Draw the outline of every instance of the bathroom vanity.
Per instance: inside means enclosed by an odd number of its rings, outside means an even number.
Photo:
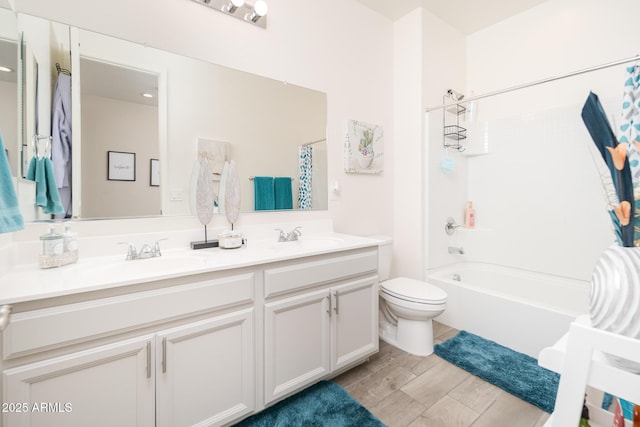
[[[331,233],[327,236],[291,242],[256,241],[238,250],[168,251],[160,258],[126,262],[120,257],[95,257],[53,271],[21,266],[3,276],[0,305],[11,306],[10,321],[2,333],[2,425],[57,426],[150,426],[229,425],[311,384],[360,363],[378,350],[377,244],[374,240]]]

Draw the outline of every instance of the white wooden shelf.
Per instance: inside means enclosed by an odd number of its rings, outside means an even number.
[[[585,392],[587,385],[631,402],[640,402],[640,375],[625,370],[610,363],[603,352],[640,363],[640,340],[627,337],[591,327],[588,316],[581,316],[571,324],[569,332],[551,347],[543,349],[539,356],[538,365],[561,374],[554,414],[545,422],[545,427],[555,427],[578,426]],[[589,403],[590,423],[592,427],[611,427],[614,414]],[[627,427],[631,427],[632,423],[625,419]]]

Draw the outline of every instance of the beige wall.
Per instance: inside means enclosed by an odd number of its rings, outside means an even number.
[[[156,215],[161,214],[160,187],[150,187],[150,159],[159,159],[158,132],[158,108],[156,107],[93,96],[82,96],[82,139],[83,143],[82,156],[82,217],[89,218],[118,217]],[[131,152],[136,154],[136,162],[135,181],[116,181],[107,179],[107,151]]]

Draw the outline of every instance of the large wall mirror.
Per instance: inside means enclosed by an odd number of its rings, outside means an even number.
[[[27,42],[33,49],[40,68],[45,67],[52,88],[56,78],[55,64],[59,63],[71,72],[73,104],[73,216],[82,219],[133,217],[160,215],[192,215],[191,193],[193,169],[204,141],[226,147],[226,159],[235,161],[240,179],[242,212],[254,211],[254,176],[291,177],[293,209],[297,209],[300,184],[311,184],[309,209],[327,209],[327,174],[326,139],[327,107],[326,94],[313,90],[258,76],[58,23],[19,14],[18,19]],[[51,56],[42,60],[45,45]]]

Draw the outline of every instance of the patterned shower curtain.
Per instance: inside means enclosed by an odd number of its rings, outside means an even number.
[[[313,172],[312,161],[312,155],[313,151],[312,146],[299,146],[299,190],[298,203],[299,209],[312,209],[312,176]]]
[[[640,189],[640,65],[634,65],[626,68],[622,108],[622,118],[619,130],[619,143],[627,143],[627,157],[629,162],[634,190],[635,210],[640,209],[640,199],[639,195]],[[640,241],[640,216],[632,212],[631,219],[635,216],[634,231],[634,241],[637,245]]]

